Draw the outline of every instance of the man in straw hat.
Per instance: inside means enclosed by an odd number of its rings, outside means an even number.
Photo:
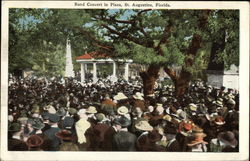
[[[135,107],[139,107],[144,113],[146,111],[146,107],[145,102],[143,96],[143,94],[139,92],[137,92],[133,95],[132,106]]]
[[[126,106],[122,106],[117,109],[117,113],[121,116],[128,117],[126,118],[131,119],[129,112],[128,114],[129,111],[127,107]]]
[[[205,135],[207,134],[203,133],[203,129],[199,128],[198,126],[194,126],[192,132],[192,134],[191,139],[187,145],[188,147],[188,151],[195,152],[207,152],[207,148],[206,144],[208,144],[207,142],[202,139],[207,136]]]

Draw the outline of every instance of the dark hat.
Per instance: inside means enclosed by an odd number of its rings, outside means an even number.
[[[38,147],[42,145],[44,141],[39,135],[33,135],[31,136],[30,136],[26,142],[26,145],[29,147]]]
[[[218,139],[228,145],[232,146],[236,146],[238,143],[237,139],[235,137],[234,133],[230,131],[225,131],[227,132],[222,132],[218,134]]]
[[[202,127],[208,122],[206,117],[204,116],[198,116],[197,119],[194,120],[194,123],[200,127]]]
[[[207,109],[204,104],[199,104],[197,108],[197,112],[196,110],[197,114],[206,114],[207,113]]]
[[[20,131],[21,127],[21,124],[16,122],[15,123],[11,123],[9,127],[8,131],[15,132]]]
[[[177,134],[177,127],[171,122],[169,122],[165,125],[164,129],[164,133],[167,134]]]
[[[64,118],[63,123],[63,127],[66,128],[71,128],[74,124],[74,119],[71,117],[68,116]]]
[[[150,142],[156,142],[161,140],[162,136],[161,133],[160,135],[158,131],[154,129],[155,130],[150,131],[148,134],[148,138]]]
[[[48,117],[49,115],[49,121],[56,123],[57,122],[61,119],[60,118],[59,116],[55,114],[50,114],[49,112]]]
[[[56,113],[58,116],[65,116],[66,114],[66,112],[64,108],[62,107],[58,109]]]
[[[55,134],[58,138],[59,138],[63,140],[69,140],[67,141],[73,140],[72,133],[70,131],[66,130],[62,130],[58,132]]]
[[[43,112],[41,115],[44,120],[48,120],[49,118],[49,113],[47,112]]]
[[[32,126],[34,129],[42,129],[46,126],[45,125],[42,121],[42,120],[38,118],[34,118],[36,119],[33,119]]]
[[[110,115],[114,115],[115,114],[115,110],[113,106],[108,105],[104,105],[103,107],[103,111],[108,114]]]
[[[127,118],[123,116],[119,118],[117,118],[114,120],[114,124],[117,124],[123,127],[128,127],[131,123],[131,121]]]

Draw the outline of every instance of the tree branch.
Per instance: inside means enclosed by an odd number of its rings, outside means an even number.
[[[135,43],[141,45],[145,47],[152,48],[154,47],[153,42],[146,42],[140,39],[132,37],[127,34],[122,33],[115,30],[108,26],[103,24],[102,26],[110,31],[110,32],[119,36],[122,38],[126,39]]]
[[[104,17],[100,18],[95,16],[94,18],[98,20],[111,21],[117,22],[118,23],[131,24],[135,23],[135,21],[133,20],[120,20],[113,18],[115,17],[105,18]]]
[[[178,78],[177,74],[174,70],[167,67],[164,67],[164,70],[172,80],[174,83],[175,84],[176,83]]]
[[[107,50],[112,51],[113,47],[107,46],[102,45],[97,43],[92,43],[93,45]]]
[[[137,15],[140,16],[142,13],[147,12],[153,10],[151,9],[144,9],[146,10],[141,10],[140,13],[139,11]]]

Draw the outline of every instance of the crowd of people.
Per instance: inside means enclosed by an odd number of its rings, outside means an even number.
[[[45,79],[47,78],[26,78],[24,79],[11,76],[9,79],[8,96],[8,150],[13,151],[147,151],[170,152],[239,152],[239,94],[237,90],[231,89],[226,89],[225,87],[217,88],[207,85],[203,82],[199,81],[192,83],[184,96],[176,98],[174,94],[174,87],[170,85],[159,84],[155,89],[155,93],[147,96],[143,95],[142,85],[138,79],[127,81],[119,80],[115,83],[108,80],[100,80],[96,83],[88,82],[82,83],[72,78],[65,79],[61,78]]]

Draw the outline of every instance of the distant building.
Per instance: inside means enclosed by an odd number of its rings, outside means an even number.
[[[235,65],[231,65],[229,70],[207,70],[207,84],[210,85],[217,87],[219,87],[223,86],[227,88],[237,89],[238,91],[239,87],[239,68],[236,66]]]

